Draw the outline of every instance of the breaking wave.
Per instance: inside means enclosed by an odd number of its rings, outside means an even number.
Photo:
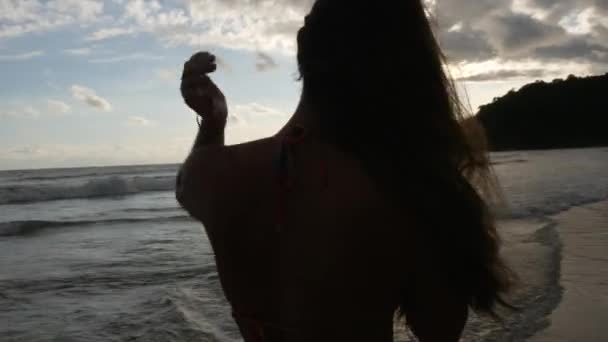
[[[71,221],[58,221],[36,220],[13,221],[0,223],[0,237],[17,236],[24,236],[36,233],[42,230],[60,227],[83,226],[87,226],[99,224],[110,224],[151,222],[185,221],[191,219],[185,215],[177,215],[168,217],[156,218],[130,219],[91,220]]]
[[[0,187],[0,204],[22,203],[46,201],[63,199],[86,198],[107,197],[129,195],[143,192],[160,191],[170,191],[174,189],[175,183],[175,176],[161,176],[151,177],[141,176],[129,177],[113,176],[104,178],[92,179],[84,183],[76,184],[51,185],[45,184],[37,184],[17,185]]]

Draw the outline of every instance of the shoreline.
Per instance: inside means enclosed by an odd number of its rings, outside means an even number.
[[[608,341],[608,326],[605,321],[608,317],[608,200],[605,200],[571,208],[551,217],[557,224],[556,228],[561,242],[561,254],[559,284],[562,290],[561,299],[554,310],[546,317],[547,327],[536,332],[529,340],[533,342],[600,341]]]

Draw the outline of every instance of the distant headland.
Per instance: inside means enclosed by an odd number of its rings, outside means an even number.
[[[541,149],[578,148],[586,147],[608,146],[608,73],[602,76],[578,77],[571,75],[565,80],[557,79],[549,83],[540,81],[525,85],[517,91],[513,90],[502,97],[497,98],[491,103],[480,107],[477,117],[486,131],[490,147],[494,151]]]

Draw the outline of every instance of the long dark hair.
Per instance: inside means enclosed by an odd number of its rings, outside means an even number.
[[[413,212],[421,224],[418,242],[432,248],[438,271],[451,281],[449,285],[477,312],[495,314],[496,304],[508,305],[501,297],[511,286],[512,273],[499,256],[499,242],[493,217],[484,197],[495,184],[482,131],[460,102],[454,85],[444,68],[445,62],[421,0],[379,1],[345,0],[317,0],[303,27],[298,34],[298,65],[303,84],[303,97],[318,113],[322,138],[359,158],[368,172],[389,198]],[[399,308],[403,314],[408,301],[406,292]]]

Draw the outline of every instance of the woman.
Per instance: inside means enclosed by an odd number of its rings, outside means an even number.
[[[317,0],[298,34],[298,65],[304,85],[300,103],[290,121],[273,137],[235,146],[223,145],[227,111],[223,94],[205,74],[215,70],[214,56],[200,52],[185,64],[182,91],[186,103],[203,118],[199,135],[178,176],[177,197],[183,208],[204,224],[215,253],[222,286],[245,341],[392,341],[394,312],[398,312],[421,341],[458,341],[466,321],[469,308],[493,316],[496,304],[505,304],[500,295],[510,287],[510,273],[499,256],[495,225],[477,186],[490,177],[487,154],[464,133],[462,111],[453,87],[442,68],[442,57],[420,0],[385,1]],[[466,126],[474,126],[469,118]]]

